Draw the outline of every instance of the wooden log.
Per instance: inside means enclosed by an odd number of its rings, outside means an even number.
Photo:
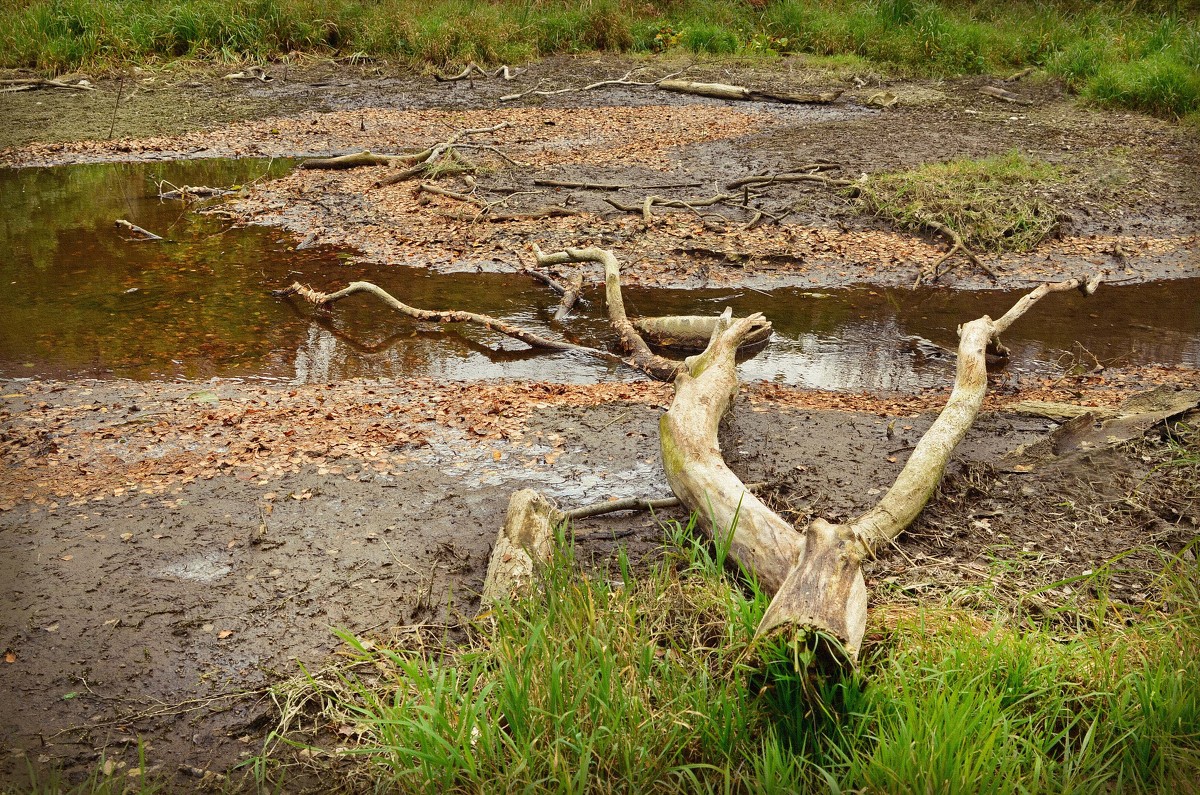
[[[378,155],[368,151],[364,151],[326,158],[315,158],[303,161],[299,167],[303,169],[317,169],[334,170],[351,169],[361,167],[390,166],[394,158],[390,156]]]

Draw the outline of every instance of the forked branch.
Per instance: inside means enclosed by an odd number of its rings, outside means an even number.
[[[727,309],[705,352],[686,361],[686,370],[676,378],[676,397],[660,424],[662,456],[669,484],[687,508],[699,514],[707,531],[719,538],[728,537],[730,553],[774,597],[759,627],[759,636],[787,626],[818,630],[839,638],[850,658],[855,659],[865,630],[867,594],[861,571],[861,562],[908,527],[931,498],[957,445],[967,433],[979,411],[987,388],[986,349],[1044,295],[1078,288],[1088,295],[1098,287],[1099,277],[1043,285],[1022,298],[998,321],[985,316],[961,326],[956,378],[949,401],[918,444],[896,480],[877,505],[849,523],[833,524],[818,518],[801,533],[751,495],[722,459],[716,433],[722,416],[727,411],[738,388],[734,355],[737,345],[750,330],[746,321],[731,322]]]

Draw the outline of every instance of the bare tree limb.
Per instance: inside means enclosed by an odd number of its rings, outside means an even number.
[[[454,156],[456,146],[465,147],[470,146],[477,147],[481,145],[461,143],[464,138],[497,131],[510,125],[506,122],[501,122],[490,127],[466,129],[454,133],[450,138],[405,160],[414,164],[409,168],[383,178],[374,183],[374,187],[388,186],[421,175],[432,174],[440,167],[440,163],[444,158]],[[493,151],[498,152],[494,147],[483,145]]]
[[[546,91],[536,88],[521,92],[500,97],[501,102],[513,101],[530,95],[545,96],[552,96],[570,93],[581,92],[614,85],[629,86],[656,86],[669,79],[682,73],[686,69],[675,72],[653,81],[635,81],[630,79],[638,69],[633,69],[620,78],[602,80],[580,87],[573,87]]]
[[[559,340],[550,339],[487,315],[457,310],[428,310],[416,308],[403,303],[381,288],[369,282],[353,282],[338,292],[326,294],[294,281],[289,287],[271,293],[278,297],[298,295],[321,309],[328,309],[334,303],[353,294],[363,292],[371,294],[393,309],[416,320],[440,323],[452,323],[467,322],[476,324],[518,340],[532,347],[556,351],[568,351],[584,353],[611,361],[620,361],[619,357],[604,351]]]

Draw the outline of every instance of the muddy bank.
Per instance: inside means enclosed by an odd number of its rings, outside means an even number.
[[[1017,150],[1059,166],[1066,178],[1042,191],[1066,217],[1061,239],[1044,242],[1033,254],[987,257],[1005,286],[1098,270],[1124,282],[1176,278],[1197,274],[1200,143],[1185,129],[1135,114],[1101,113],[1082,108],[1053,83],[1032,82],[1018,88],[1033,105],[1011,106],[977,93],[982,80],[853,82],[854,75],[806,70],[789,58],[773,69],[707,68],[688,75],[777,87],[847,88],[843,98],[831,106],[790,106],[686,97],[645,87],[625,87],[500,103],[498,96],[536,86],[578,85],[595,76],[620,76],[628,65],[620,59],[560,59],[533,64],[516,82],[436,83],[430,76],[344,77],[315,76],[218,89],[260,99],[267,118],[178,135],[17,147],[0,157],[9,165],[159,158],[323,154],[364,149],[391,153],[429,145],[460,129],[508,122],[507,128],[481,139],[520,165],[482,155],[487,171],[473,185],[451,176],[438,181],[445,188],[473,195],[492,207],[489,218],[477,205],[415,192],[413,183],[373,188],[383,169],[296,173],[260,187],[234,209],[244,221],[284,227],[303,239],[354,248],[367,260],[462,271],[513,271],[527,264],[529,245],[603,244],[623,253],[629,282],[689,287],[736,284],[756,286],[911,283],[918,268],[940,257],[945,242],[900,231],[860,214],[836,192],[805,183],[773,186],[744,211],[725,210],[725,221],[706,211],[658,210],[649,224],[640,214],[615,211],[604,199],[637,206],[651,193],[682,201],[712,195],[742,176],[793,169],[821,158],[837,165],[842,178],[967,156],[977,157]],[[629,184],[625,191],[550,188],[533,183],[537,179]],[[984,274],[963,265],[946,280],[967,287],[997,286]],[[580,215],[496,222],[495,216],[551,207]],[[885,88],[901,101],[888,111],[864,106],[868,96]],[[760,209],[783,221],[744,228]],[[291,103],[299,96],[304,110],[290,104],[277,114],[269,102]]]
[[[191,787],[180,766],[224,771],[258,752],[275,716],[263,688],[305,665],[318,666],[338,645],[329,628],[395,637],[437,629],[473,612],[491,544],[510,491],[532,485],[569,507],[612,497],[666,494],[657,448],[657,419],[670,394],[664,385],[386,384],[361,382],[328,387],[8,381],[4,385],[4,485],[0,497],[4,664],[0,668],[5,711],[3,777],[11,783],[23,780],[27,760],[40,770],[57,764],[78,775],[104,756],[135,767],[139,739],[150,771]],[[1173,550],[1194,535],[1194,506],[1176,503],[1170,525],[1148,538],[1142,530],[1150,513],[1107,525],[1074,523],[1068,535],[1049,535],[1083,472],[1077,464],[1050,478],[995,474],[1006,451],[1044,437],[1053,422],[1000,409],[996,400],[958,452],[948,485],[912,535],[872,569],[873,584],[929,580],[931,565],[939,561],[960,585],[991,577],[992,557],[1041,555],[1021,587],[1076,575],[1118,553],[1147,545]],[[748,391],[722,435],[726,457],[744,479],[771,483],[773,501],[792,515],[846,516],[866,508],[900,469],[908,451],[930,422],[940,396],[852,396],[761,387]],[[663,534],[649,517],[616,516],[580,524],[581,559],[604,562],[619,542],[638,558],[654,554]],[[1103,471],[1110,492],[1142,479],[1157,459],[1112,453]],[[1127,391],[1115,384],[1091,394],[1096,403],[1113,403]],[[1129,580],[1129,598],[1145,593],[1146,581]]]

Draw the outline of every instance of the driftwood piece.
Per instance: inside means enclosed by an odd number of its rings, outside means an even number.
[[[577,274],[565,284],[560,302],[553,317],[554,321],[562,321],[567,317],[579,299],[583,286],[583,275]]]
[[[398,157],[394,159],[412,164],[411,167],[381,179],[374,183],[374,187],[383,187],[423,175],[430,175],[447,165],[441,161],[456,157],[463,159],[456,152],[456,147],[469,147],[462,140],[473,136],[497,131],[510,126],[506,121],[488,127],[464,129],[456,132],[450,138],[416,154]],[[474,145],[478,148],[488,149],[504,156],[493,147]]]
[[[973,264],[986,272],[994,281],[1000,277],[994,268],[980,260],[978,256],[966,246],[961,236],[952,229],[937,221],[927,218],[921,218],[921,224],[947,238],[952,243],[951,248],[932,264],[920,270],[913,286],[916,287],[925,282],[936,282],[941,276],[950,271],[953,267],[943,269],[942,265],[948,261],[956,254],[960,253]]]
[[[164,239],[160,236],[153,233],[124,219],[118,219],[114,221],[114,226],[128,231],[136,237],[131,239],[142,241],[160,241]]]
[[[727,185],[727,189],[732,190],[764,187],[770,184],[808,181],[815,182],[825,185],[839,187],[853,184],[850,180],[830,178],[820,173],[824,171],[841,169],[839,164],[818,161],[800,166],[790,172],[752,175],[734,180]]]
[[[641,185],[622,183],[607,183],[550,179],[534,179],[534,184],[540,186],[605,191],[612,191],[636,189],[643,189],[647,190],[698,187],[702,183],[696,182],[645,185]]]
[[[473,323],[518,340],[532,347],[556,351],[571,351],[584,353],[611,361],[620,359],[604,351],[559,340],[550,339],[490,316],[458,310],[428,310],[416,308],[403,303],[381,288],[369,282],[353,282],[338,292],[326,294],[294,281],[289,287],[274,291],[272,295],[283,297],[298,295],[321,309],[327,309],[334,303],[351,295],[362,292],[371,294],[393,309],[416,320],[440,323]]]
[[[580,87],[573,87],[551,90],[540,90],[540,83],[532,89],[522,92],[502,96],[498,99],[502,102],[512,101],[533,95],[545,97],[571,93],[588,91],[610,86],[654,86],[682,72],[676,72],[656,80],[646,81],[631,80],[637,69],[628,72],[620,78],[602,80]]]
[[[95,91],[95,87],[86,81],[80,81],[76,83],[67,83],[56,79],[34,78],[17,78],[0,80],[0,86],[5,87],[0,90],[10,92],[17,91],[34,90],[44,88]]]
[[[178,200],[185,201],[202,198],[217,198],[233,194],[238,191],[229,189],[204,186],[187,186],[175,187],[170,190],[162,190],[162,184],[158,195],[159,200]]]
[[[1095,277],[1042,285],[1019,300],[1007,313],[995,321],[985,316],[961,326],[955,385],[946,405],[914,449],[894,484],[874,507],[850,522],[836,525],[817,518],[801,534],[755,498],[724,463],[717,439],[717,429],[738,388],[735,364],[736,345],[749,333],[753,316],[734,322],[728,309],[720,320],[704,353],[686,360],[686,368],[675,381],[676,396],[659,426],[662,456],[669,484],[686,507],[698,513],[706,530],[774,596],[758,629],[759,636],[787,626],[818,630],[839,639],[851,660],[857,656],[865,628],[867,594],[860,563],[911,524],[933,494],[951,456],[979,412],[987,388],[986,347],[1046,294],[1079,288],[1089,294],[1100,281]]]
[[[1003,88],[992,86],[983,86],[977,89],[978,93],[1010,103],[1025,105],[1033,105],[1033,101],[1019,96]]]
[[[792,93],[759,91],[742,86],[718,83],[705,83],[682,80],[668,80],[664,79],[655,84],[657,88],[673,92],[719,99],[745,101],[772,101],[793,104],[829,104],[838,99],[843,92],[841,90],[822,93]]]

